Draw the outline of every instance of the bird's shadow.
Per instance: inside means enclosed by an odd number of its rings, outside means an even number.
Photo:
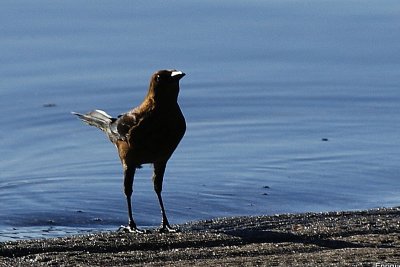
[[[244,244],[271,243],[284,243],[288,242],[295,243],[310,244],[331,249],[355,248],[376,247],[388,247],[388,245],[380,245],[365,243],[356,243],[347,241],[330,239],[330,238],[315,236],[305,236],[287,232],[283,232],[267,230],[258,230],[243,229],[239,230],[224,231],[225,234],[237,237],[239,237]]]

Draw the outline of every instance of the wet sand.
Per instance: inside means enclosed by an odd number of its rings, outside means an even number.
[[[365,211],[293,214],[269,216],[222,218],[179,225],[181,233],[160,233],[156,231],[146,234],[135,234],[119,232],[111,232],[50,239],[17,241],[0,243],[0,266],[173,266],[282,266],[385,266],[384,264],[400,264],[400,207],[384,208]]]

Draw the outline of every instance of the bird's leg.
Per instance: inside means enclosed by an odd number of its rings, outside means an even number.
[[[129,222],[128,226],[121,226],[119,230],[125,231],[127,232],[144,233],[144,231],[138,229],[135,222],[134,221],[132,213],[132,209],[131,198],[133,191],[133,183],[135,171],[135,168],[131,168],[128,167],[124,168],[124,192],[126,197],[128,212]]]
[[[163,178],[166,166],[166,163],[154,163],[154,172],[153,177],[154,189],[157,195],[159,202],[161,210],[162,216],[162,225],[160,229],[160,232],[177,232],[177,230],[172,228],[169,223],[166,214],[161,194],[162,190],[162,188]]]

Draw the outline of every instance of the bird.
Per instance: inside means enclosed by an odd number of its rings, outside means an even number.
[[[123,188],[127,204],[128,214],[128,226],[122,226],[121,230],[137,233],[142,233],[146,232],[138,228],[132,214],[132,206],[131,199],[133,191],[133,183],[136,169],[141,168],[142,164],[153,164],[153,174],[152,178],[154,189],[158,199],[162,217],[160,232],[176,232],[180,230],[171,227],[166,214],[161,193],[166,166],[168,161],[180,142],[184,135],[186,130],[186,122],[184,116],[178,103],[178,97],[180,89],[179,82],[186,74],[184,72],[173,69],[174,70],[160,70],[154,73],[151,77],[147,94],[141,104],[133,109],[114,118],[102,110],[97,109],[85,114],[75,112],[71,112],[88,125],[94,126],[105,132],[111,142],[116,146],[123,170],[124,181],[123,182]]]

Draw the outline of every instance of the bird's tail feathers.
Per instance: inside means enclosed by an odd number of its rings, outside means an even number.
[[[83,121],[89,125],[94,126],[106,132],[110,129],[110,124],[116,119],[113,119],[110,115],[105,112],[101,110],[95,110],[85,114],[81,114],[76,112],[70,112],[73,114],[77,116]]]

